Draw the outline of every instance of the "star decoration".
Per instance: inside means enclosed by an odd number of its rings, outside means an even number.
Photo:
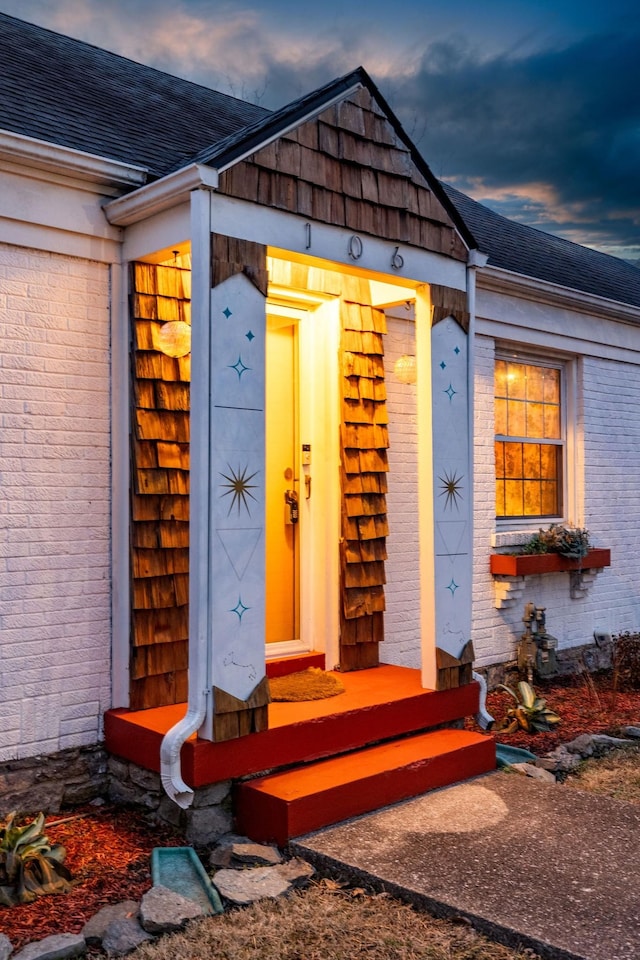
[[[232,314],[232,312],[227,306],[224,311],[222,311],[224,316],[228,319],[229,319]]]
[[[235,607],[230,609],[230,613],[231,612],[235,613],[238,617],[241,622],[242,617],[245,612],[251,608],[245,605],[244,605],[239,595],[238,601]]]
[[[446,363],[443,361],[441,361],[440,366],[443,371],[446,367]]]
[[[221,496],[232,496],[231,503],[227,516],[228,516],[236,505],[239,517],[241,509],[242,504],[250,515],[249,503],[247,498],[256,499],[250,491],[258,486],[248,482],[256,476],[257,471],[247,477],[247,467],[234,471],[229,465],[230,475],[220,474],[228,483],[220,485],[228,488]]]
[[[449,585],[445,588],[450,590],[452,596],[454,595],[459,586],[457,583],[456,584],[453,578],[452,578]]]
[[[445,471],[443,477],[438,477],[441,484],[441,491],[440,496],[446,496],[444,507],[445,510],[454,506],[458,507],[459,500],[463,499],[461,491],[464,489],[461,485],[462,476],[457,476],[455,472],[450,474]]]
[[[239,379],[241,379],[242,374],[246,371],[251,369],[243,363],[240,354],[235,364],[231,365],[228,365],[230,368],[235,370],[238,375]]]
[[[246,337],[249,341],[250,342],[254,339],[255,335],[253,334],[251,330],[249,330],[245,335]]]
[[[454,353],[457,355],[460,353],[460,349],[457,345],[454,349]]]
[[[448,388],[447,389],[442,392],[445,392],[449,397],[450,401],[452,400],[453,396],[457,393],[450,383]]]

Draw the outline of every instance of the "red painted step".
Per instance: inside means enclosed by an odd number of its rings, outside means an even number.
[[[434,789],[495,769],[495,747],[492,738],[463,729],[433,731],[383,744],[242,783],[238,787],[236,808],[237,830],[256,841],[273,842],[283,846],[293,837]]]

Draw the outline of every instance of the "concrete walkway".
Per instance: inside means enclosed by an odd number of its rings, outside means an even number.
[[[549,785],[512,773],[498,772],[448,787],[308,835],[292,842],[293,851],[317,865],[384,889],[438,915],[469,918],[475,927],[499,942],[535,949],[542,957],[563,960],[640,960],[640,807],[557,785]]]

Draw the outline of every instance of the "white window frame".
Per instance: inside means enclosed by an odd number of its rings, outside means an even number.
[[[495,529],[494,546],[515,545],[519,542],[525,542],[529,535],[551,524],[564,522],[582,525],[578,512],[578,473],[576,456],[578,423],[577,383],[578,375],[576,358],[560,353],[528,350],[512,344],[496,344],[494,361],[503,360],[540,366],[552,367],[560,370],[560,408],[563,455],[562,474],[562,513],[556,516],[495,517]],[[503,437],[495,434],[495,424],[492,442]]]

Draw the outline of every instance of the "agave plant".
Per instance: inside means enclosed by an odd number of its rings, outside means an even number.
[[[499,688],[504,689],[513,699],[516,705],[508,709],[503,732],[512,733],[520,729],[532,733],[552,730],[562,719],[553,711],[547,707],[546,700],[537,697],[535,690],[529,683],[522,681],[518,683],[518,695],[512,688],[500,683]]]
[[[62,845],[51,845],[44,832],[45,816],[41,812],[29,825],[17,826],[15,822],[17,815],[15,811],[8,815],[4,823],[0,827],[0,904],[7,906],[31,902],[41,895],[67,892],[72,888],[71,875],[63,863],[66,853]]]

